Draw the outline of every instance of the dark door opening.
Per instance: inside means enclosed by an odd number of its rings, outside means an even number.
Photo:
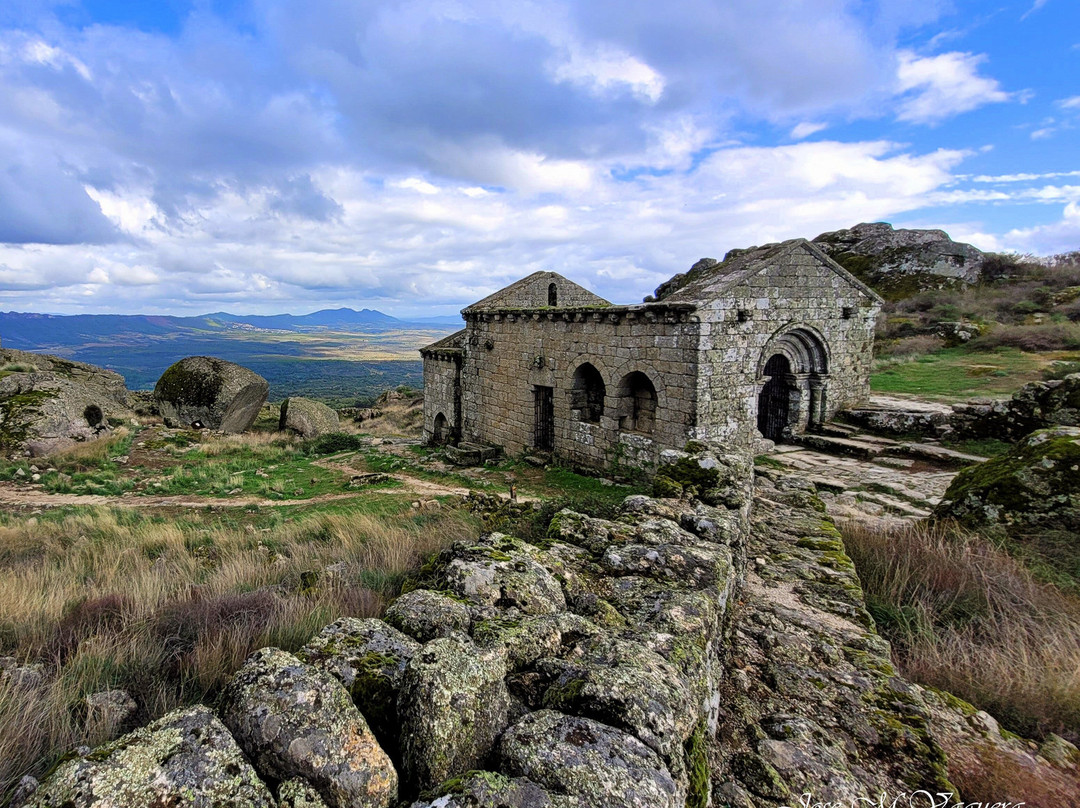
[[[432,443],[435,445],[443,445],[448,442],[449,436],[448,422],[444,414],[440,412],[435,417],[433,426]]]
[[[552,451],[554,447],[554,423],[553,388],[546,386],[534,386],[534,411],[535,415],[534,448],[543,451]]]
[[[764,369],[764,375],[769,377],[760,394],[758,405],[758,431],[767,439],[779,442],[784,439],[790,425],[790,391],[787,378],[790,373],[790,364],[787,358],[779,353],[769,358]]]

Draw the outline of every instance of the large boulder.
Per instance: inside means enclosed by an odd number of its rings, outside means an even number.
[[[934,513],[940,518],[954,518],[972,527],[1001,526],[1009,533],[1024,534],[1046,530],[1080,532],[1080,427],[1061,426],[1034,432],[1023,439],[1007,452],[984,463],[963,470],[955,477]]]
[[[343,684],[368,722],[383,748],[395,755],[397,750],[399,721],[397,711],[397,698],[406,665],[420,648],[420,643],[380,619],[344,617],[327,626],[296,654],[301,660],[328,673]]]
[[[109,429],[109,418],[127,418],[133,414],[98,387],[85,385],[52,371],[13,372],[0,378],[0,450],[26,450],[33,456],[42,456],[73,447],[77,443],[95,439]]]
[[[91,364],[74,361],[51,355],[8,349],[0,349],[0,375],[15,372],[51,372],[72,382],[92,390],[99,397],[125,407],[129,406],[130,393],[126,387],[124,377],[118,373]]]
[[[620,808],[631,805],[655,808],[683,808],[687,794],[679,787],[658,755],[636,738],[622,731],[588,718],[573,717],[549,710],[542,710],[526,716],[504,733],[500,741],[499,756],[503,772],[511,776],[526,777],[552,793],[569,795],[594,808]]]
[[[223,719],[260,774],[279,781],[301,776],[316,789],[329,808],[385,807],[396,801],[398,780],[396,771],[343,686],[329,674],[305,665],[292,655],[275,648],[264,648],[251,656],[224,691]]]
[[[190,710],[175,712],[86,755],[61,763],[26,803],[27,808],[124,808],[128,806],[190,806],[197,808],[276,808],[277,804],[222,723],[206,707],[197,707]]]
[[[498,736],[507,725],[510,699],[504,678],[506,674],[506,654],[503,648],[479,648],[461,634],[433,640],[422,647],[408,663],[403,676],[398,705],[401,727],[402,764],[405,777],[411,785],[421,790],[435,787],[448,778],[482,767]]]
[[[323,403],[300,397],[291,397],[284,400],[280,408],[279,430],[293,432],[307,439],[315,438],[321,435],[339,431],[339,417],[335,411]]]
[[[251,427],[268,397],[269,385],[265,379],[252,371],[234,363],[212,357],[196,356],[183,359],[168,368],[155,385],[154,396],[163,419],[168,426],[187,428],[196,424],[230,433],[244,432]]]

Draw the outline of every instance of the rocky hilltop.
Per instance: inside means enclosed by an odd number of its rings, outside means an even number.
[[[973,283],[978,281],[986,255],[972,245],[953,241],[943,230],[895,229],[890,223],[861,223],[851,228],[821,234],[812,241],[840,264],[877,290],[886,292],[919,286],[923,288],[939,288],[952,283]]]

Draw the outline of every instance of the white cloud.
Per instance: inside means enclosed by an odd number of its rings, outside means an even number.
[[[1064,109],[1074,110],[1075,109],[1080,109],[1080,95],[1076,95],[1057,101],[1057,105]]]
[[[614,91],[622,87],[630,89],[633,94],[653,103],[657,102],[663,94],[665,83],[662,76],[647,64],[623,51],[602,44],[589,49],[577,45],[570,48],[568,54],[551,68],[551,72],[556,81],[582,85],[595,94]]]
[[[958,52],[953,52],[922,58],[910,50],[898,53],[897,90],[900,95],[898,119],[906,122],[932,124],[990,103],[999,103],[1009,100],[1013,95],[1002,90],[997,80],[978,75],[979,66],[987,59],[984,55]]]
[[[801,140],[824,130],[828,128],[828,124],[816,122],[802,122],[797,125],[791,130],[790,137],[796,140]]]
[[[1056,254],[1074,251],[1080,248],[1080,201],[1071,201],[1063,209],[1061,219],[1054,223],[1027,228],[1012,229],[1002,237],[1015,251],[1042,254]]]

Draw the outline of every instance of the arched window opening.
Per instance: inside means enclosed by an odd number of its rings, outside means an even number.
[[[620,384],[620,399],[621,403],[620,430],[651,435],[655,425],[657,406],[657,396],[655,388],[650,379],[643,373],[636,371],[625,376]]]
[[[444,445],[448,442],[449,436],[448,420],[442,412],[439,412],[434,419],[431,442],[435,445]]]
[[[590,363],[586,362],[579,366],[574,374],[571,393],[571,407],[577,420],[593,423],[599,423],[604,411],[604,401],[606,393],[605,385],[602,377],[598,370]]]
[[[555,283],[551,283],[548,287],[548,306],[554,307],[558,305],[557,299],[558,301],[557,287]]]

